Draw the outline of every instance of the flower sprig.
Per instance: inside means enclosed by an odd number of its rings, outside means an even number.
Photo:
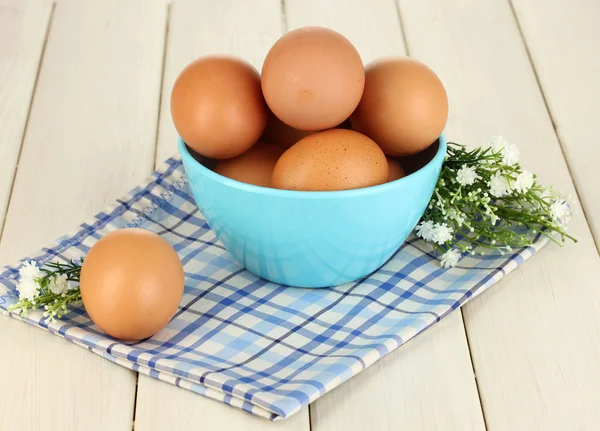
[[[31,309],[44,309],[44,318],[48,324],[64,314],[68,311],[67,305],[81,301],[81,293],[78,285],[82,263],[72,260],[66,263],[56,262],[49,262],[40,268],[35,261],[26,262],[19,268],[19,280],[17,286],[19,294],[19,300],[8,308],[9,311],[19,310],[22,317]]]
[[[542,235],[561,245],[566,239],[577,240],[566,233],[566,225],[571,215],[569,204],[550,187],[543,186],[538,183],[535,175],[521,168],[518,162],[520,153],[516,146],[508,143],[501,136],[495,136],[488,147],[479,147],[468,151],[465,146],[449,142],[446,157],[432,198],[416,230],[417,236],[432,244],[435,250],[441,254],[440,262],[443,267],[455,266],[463,254],[485,254],[487,250],[504,254],[518,247],[530,246],[536,234]]]

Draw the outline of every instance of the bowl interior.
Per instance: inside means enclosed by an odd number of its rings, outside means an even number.
[[[258,186],[237,181],[223,176],[213,171],[217,161],[213,159],[203,156],[196,152],[190,147],[179,137],[179,149],[183,157],[188,159],[193,159],[195,165],[202,173],[211,177],[212,179],[233,187],[242,188],[257,193],[263,193],[285,195],[293,196],[297,198],[308,197],[316,198],[323,197],[332,198],[374,192],[400,182],[405,182],[411,176],[431,165],[436,165],[441,164],[446,152],[446,141],[443,134],[437,140],[424,150],[414,155],[402,157],[396,157],[406,172],[406,176],[397,180],[379,185],[357,189],[333,191],[313,191],[283,190]]]

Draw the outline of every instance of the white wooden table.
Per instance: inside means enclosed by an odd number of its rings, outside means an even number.
[[[7,430],[189,430],[428,430],[600,430],[600,179],[600,148],[594,131],[600,120],[600,1],[596,0],[227,0],[57,0],[0,0],[0,264],[10,263],[72,229],[148,176],[156,164],[177,151],[169,109],[170,88],[182,67],[197,56],[216,52],[240,55],[259,68],[269,47],[286,30],[306,25],[326,25],[343,33],[354,42],[366,62],[380,56],[409,54],[429,64],[444,81],[450,97],[449,139],[474,146],[485,144],[491,135],[501,134],[520,147],[524,165],[569,194],[578,212],[569,228],[581,242],[563,247],[549,246],[506,279],[412,341],[286,421],[272,423],[126,369],[59,338],[0,315],[0,430]]]

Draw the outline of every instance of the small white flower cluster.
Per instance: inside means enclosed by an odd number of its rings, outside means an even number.
[[[39,297],[41,285],[40,286],[39,280],[43,275],[41,270],[38,266],[36,262],[32,260],[23,264],[19,270],[19,280],[16,287],[19,292],[19,299],[33,302]],[[68,277],[64,274],[58,274],[49,279],[48,289],[53,293],[59,295],[66,293],[70,288]]]
[[[533,174],[525,170],[521,171],[512,182],[503,172],[496,172],[491,178],[488,184],[490,188],[490,194],[496,198],[500,198],[509,195],[514,192],[521,193],[525,193],[533,187],[535,178]],[[514,166],[519,162],[520,152],[517,146],[513,144],[509,144],[503,137],[497,135],[492,138],[490,142],[490,146],[493,152],[502,156],[502,162],[504,166],[509,168]]]
[[[68,291],[70,288],[68,281],[68,277],[64,274],[58,274],[52,278],[50,282],[49,287],[52,293],[57,294],[62,294]]]
[[[79,280],[82,263],[72,260],[68,262],[47,262],[41,267],[34,261],[24,262],[19,269],[19,277],[16,287],[19,294],[19,300],[8,307],[7,311],[19,311],[22,317],[33,309],[43,309],[45,321],[49,323],[61,318],[68,310],[68,304],[81,301],[81,292],[78,285],[72,284]]]
[[[445,268],[455,267],[462,256],[460,251],[456,248],[452,248],[447,251],[441,256],[440,261],[441,266]]]
[[[555,221],[563,225],[567,222],[571,215],[571,211],[569,206],[567,202],[562,199],[557,200],[551,205],[550,210],[551,215]]]
[[[17,285],[17,289],[19,292],[19,300],[26,300],[32,302],[39,296],[39,285],[38,280],[41,275],[40,269],[35,261],[24,262],[24,263],[19,270],[19,281]]]
[[[415,230],[417,236],[432,244],[435,249],[441,252],[440,265],[446,268],[455,266],[464,254],[485,254],[482,248],[487,247],[504,254],[512,250],[511,245],[520,247],[530,245],[530,241],[525,233],[515,231],[514,225],[526,226],[532,234],[544,229],[561,233],[563,239],[568,236],[563,228],[571,215],[569,205],[550,188],[543,188],[536,182],[534,174],[521,168],[519,164],[520,152],[517,146],[509,143],[501,136],[493,136],[488,147],[471,150],[456,144],[449,145],[447,157],[434,194],[423,217]]]
[[[475,181],[481,178],[477,173],[475,167],[465,165],[460,168],[457,173],[457,182],[462,186],[466,186],[473,185]]]
[[[496,135],[491,138],[489,145],[494,153],[501,153],[503,159],[502,161],[504,165],[509,166],[513,166],[519,162],[520,155],[520,151],[517,146],[513,144],[509,144],[501,135]]]
[[[453,228],[448,226],[446,223],[435,223],[435,224],[431,221],[422,221],[416,228],[416,234],[420,237],[427,241],[433,242],[437,244],[442,245],[449,241],[453,239]]]

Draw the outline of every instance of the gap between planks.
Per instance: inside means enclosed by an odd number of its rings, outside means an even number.
[[[156,121],[156,127],[153,169],[156,169],[158,162],[158,151],[160,128],[160,119],[162,111],[162,105],[164,85],[166,61],[167,58],[168,42],[170,26],[170,22],[172,3],[168,3],[166,6],[166,17],[164,31],[163,56],[162,61],[159,93],[158,98],[158,107]]]

